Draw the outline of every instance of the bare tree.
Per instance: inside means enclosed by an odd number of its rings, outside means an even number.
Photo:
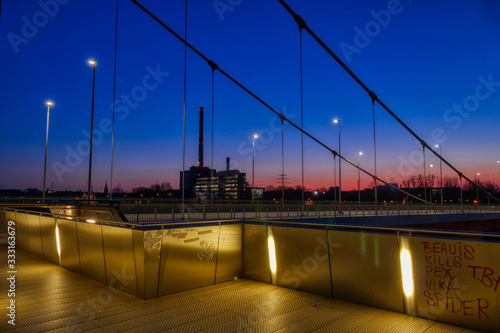
[[[443,179],[443,187],[448,188],[455,187],[459,187],[459,181],[458,177],[451,177],[445,176]]]

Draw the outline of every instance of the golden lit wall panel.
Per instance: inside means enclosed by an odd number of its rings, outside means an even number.
[[[140,245],[138,241],[142,237],[142,254],[140,259],[142,262],[141,266],[138,270],[138,280],[141,269],[144,271],[143,275],[138,282],[138,283],[142,280],[144,298],[147,299],[159,296],[158,295],[158,288],[159,274],[161,250],[162,238],[162,230],[148,230],[142,232],[143,236],[138,239],[137,234],[138,236],[139,231],[134,231],[134,239],[137,239],[137,245]],[[136,257],[141,251],[136,246]]]
[[[332,279],[333,285],[333,297],[399,312],[404,312],[402,281],[398,239],[396,234],[391,235],[361,232],[333,231],[329,231],[330,242]]]
[[[29,243],[28,226],[26,221],[27,219],[27,214],[17,212],[19,213],[15,213],[15,217],[14,222],[17,224],[15,225],[16,231],[16,247],[27,252],[29,252],[30,246],[29,248]]]
[[[232,225],[222,225],[220,228],[219,247],[218,252],[217,262],[216,283],[232,280],[236,277],[239,278],[242,276],[242,252],[243,254],[242,245],[242,224],[234,224]]]
[[[331,297],[331,291],[330,268],[328,252],[327,236],[327,230],[281,227],[273,226],[273,233],[276,251],[277,267],[277,281],[279,286],[295,289],[299,289],[328,297]]]
[[[28,227],[29,245],[29,252],[34,255],[41,257],[43,257],[43,252],[41,235],[40,220],[40,216],[38,215],[27,214],[26,217]]]
[[[106,268],[107,284],[131,294],[137,296],[137,286],[135,265],[134,244],[133,245],[132,229],[113,226],[104,226],[102,228],[104,247],[105,264]]]
[[[81,274],[103,283],[106,283],[106,276],[104,260],[102,236],[101,233],[101,225],[90,223],[83,222],[79,223],[76,223],[78,232],[78,241],[80,257]]]
[[[208,226],[206,227],[197,227],[169,229],[164,230],[162,252],[161,256],[160,275],[159,296],[204,286],[214,284],[215,280],[215,271],[219,230],[219,226]]]
[[[268,246],[267,239],[267,227],[264,225],[243,224],[243,271],[244,277],[266,283],[271,283],[271,281]]]
[[[57,244],[55,230],[55,219],[52,217],[40,216],[40,225],[42,238],[43,252],[43,258],[48,261],[59,265],[59,259],[57,251]]]
[[[80,272],[78,241],[77,235],[76,222],[71,220],[57,219],[57,224],[59,232],[60,245],[61,249],[61,266],[62,266],[74,271]]]
[[[500,332],[500,243],[471,241],[457,239],[412,237],[411,241],[417,310],[418,316],[487,332]]]

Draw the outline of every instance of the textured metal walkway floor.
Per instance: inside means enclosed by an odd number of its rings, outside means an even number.
[[[351,303],[244,279],[205,287],[149,300],[143,300],[116,290],[111,290],[107,286],[18,250],[16,254],[16,327],[7,324],[6,314],[8,285],[5,275],[7,271],[6,245],[0,241],[1,259],[0,300],[0,331],[33,332],[72,332],[91,331],[114,332],[150,332],[161,331],[186,332],[316,332],[475,332],[470,330],[384,310]]]

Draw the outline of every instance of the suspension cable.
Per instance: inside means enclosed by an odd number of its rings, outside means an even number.
[[[304,127],[303,122],[303,57],[302,34],[302,28],[299,23],[299,35],[300,43],[299,50],[300,56],[299,54],[300,64],[300,100],[301,122],[301,129],[303,130]],[[301,130],[301,181],[302,179],[301,186],[301,219],[304,214],[304,203],[305,198],[304,179],[304,136]]]
[[[460,175],[466,180],[497,201],[500,202],[500,199],[497,198],[480,186],[464,175],[449,162],[433,149],[422,139],[403,121],[384,103],[380,100],[376,94],[366,86],[362,80],[330,49],[307,25],[305,21],[297,14],[292,9],[284,0],[278,0],[287,11],[293,16],[295,21],[300,21],[303,27],[323,48],[330,56],[334,58],[337,62],[370,96],[373,99],[383,108],[398,122],[425,147],[460,176]]]
[[[339,156],[339,158],[366,174],[391,187],[401,192],[407,194],[418,201],[427,202],[422,199],[412,195],[385,181],[365,170],[342,156],[335,150],[330,148],[325,144],[290,120],[284,115],[273,108],[267,103],[238,81],[223,70],[214,62],[208,58],[179,35],[171,28],[162,21],[151,12],[143,6],[136,0],[130,0],[136,5],[167,30],[175,37],[209,64],[215,70],[217,70],[223,75],[251,96],[280,118],[281,122],[286,122],[326,149],[335,156]]]
[[[111,160],[110,181],[110,185],[111,191],[109,192],[110,200],[112,200],[113,196],[113,179],[114,157],[114,147],[115,125],[115,112],[116,84],[117,62],[117,52],[118,30],[118,24],[119,4],[119,0],[116,0],[116,16],[115,29],[114,52],[114,63],[113,86],[113,92],[112,115],[112,126],[111,149]]]

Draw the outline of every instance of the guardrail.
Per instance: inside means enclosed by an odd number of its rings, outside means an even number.
[[[273,219],[306,218],[317,217],[317,218],[346,216],[350,217],[359,216],[378,216],[436,214],[477,213],[489,213],[500,212],[500,206],[482,205],[423,205],[383,204],[379,205],[367,204],[357,204],[346,203],[341,205],[337,204],[321,203],[312,205],[288,204],[282,205],[278,203],[224,203],[220,204],[198,203],[166,203],[160,204],[152,202],[138,201],[134,203],[120,203],[120,209],[129,221],[141,222],[156,221],[173,221],[171,222],[190,220],[238,219],[250,218],[255,219]]]
[[[342,225],[334,224],[327,219],[324,223],[315,222],[273,221],[250,219],[241,220],[162,223],[133,223],[49,213],[10,208],[4,208],[9,225],[9,235],[14,234],[16,247],[118,289],[145,299],[230,280],[236,277],[244,277],[268,283],[418,316],[488,332],[498,332],[500,328],[500,306],[497,301],[497,291],[500,287],[500,234],[492,233],[417,229],[413,228]]]

